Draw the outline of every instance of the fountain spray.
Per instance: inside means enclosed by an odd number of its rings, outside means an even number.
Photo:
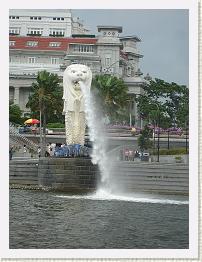
[[[99,186],[98,191],[100,190],[104,190],[108,192],[112,191],[111,190],[110,183],[110,179],[111,165],[112,161],[107,153],[107,139],[105,131],[104,120],[104,118],[99,109],[98,103],[96,103],[96,100],[92,93],[88,88],[86,88],[84,84],[80,81],[79,83],[84,96],[85,106],[85,111],[87,123],[89,129],[89,133],[90,139],[91,140],[93,144],[93,148],[91,156],[93,164],[98,164],[99,169],[101,174],[101,182]]]

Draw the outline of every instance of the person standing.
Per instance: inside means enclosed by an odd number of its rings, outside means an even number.
[[[130,149],[129,152],[129,161],[133,161],[134,159],[133,155],[134,156],[133,150]]]
[[[40,159],[41,155],[41,147],[39,146],[37,150],[38,156]]]
[[[52,143],[51,142],[50,149],[50,156],[54,156],[54,153],[56,144]]]
[[[24,145],[23,148],[23,154],[25,157],[25,155],[27,151],[26,145]]]
[[[46,146],[45,157],[49,157],[50,155],[50,145],[48,143]]]
[[[124,153],[125,157],[125,161],[129,161],[129,150],[127,149],[125,149]]]
[[[9,149],[9,160],[12,160],[13,154],[13,147],[12,145]]]

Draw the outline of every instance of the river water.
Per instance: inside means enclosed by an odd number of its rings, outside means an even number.
[[[188,202],[183,198],[175,199],[159,196],[145,196],[137,195],[120,197],[107,195],[102,192],[96,195],[84,196],[70,196],[51,192],[11,189],[10,194],[10,235],[9,240],[11,249],[82,249],[110,249],[114,248],[123,249],[159,249],[163,248],[178,249],[189,247],[188,234]]]

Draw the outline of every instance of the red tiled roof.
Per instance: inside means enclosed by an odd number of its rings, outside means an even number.
[[[97,39],[93,38],[72,38],[52,37],[44,37],[28,36],[22,37],[24,36],[9,36],[9,40],[11,41],[15,41],[15,45],[8,48],[12,49],[16,49],[33,50],[52,50],[57,51],[55,50],[62,51],[66,51],[68,48],[70,43],[92,44],[94,44],[97,42]],[[27,41],[34,41],[38,42],[38,45],[33,47],[31,46],[27,46]],[[49,44],[51,42],[59,42],[61,43],[59,47],[50,47]]]

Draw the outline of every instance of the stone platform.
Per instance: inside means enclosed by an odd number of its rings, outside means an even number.
[[[42,190],[52,190],[62,192],[69,194],[75,194],[90,193],[95,191],[100,180],[99,170],[97,166],[93,165],[90,158],[50,158],[45,158],[37,159],[11,160],[10,164],[9,180],[11,188],[31,189]],[[119,192],[135,193],[139,192],[150,193],[188,195],[189,193],[189,165],[184,163],[137,163],[133,161],[119,161],[112,163],[112,171],[110,179],[111,189],[115,192],[118,188]]]
[[[97,165],[93,165],[90,158],[42,158],[39,160],[30,160],[28,161],[24,160],[16,161],[14,160],[10,161],[10,175],[9,173],[11,187],[17,188],[44,189],[59,191],[69,193],[86,193],[96,191],[97,181],[99,177],[99,173]]]
[[[38,169],[38,180],[39,186],[44,187],[50,188],[59,191],[80,193],[93,192],[96,188],[96,184],[98,173],[98,167],[95,165],[93,165],[90,158],[44,158],[40,159]]]

